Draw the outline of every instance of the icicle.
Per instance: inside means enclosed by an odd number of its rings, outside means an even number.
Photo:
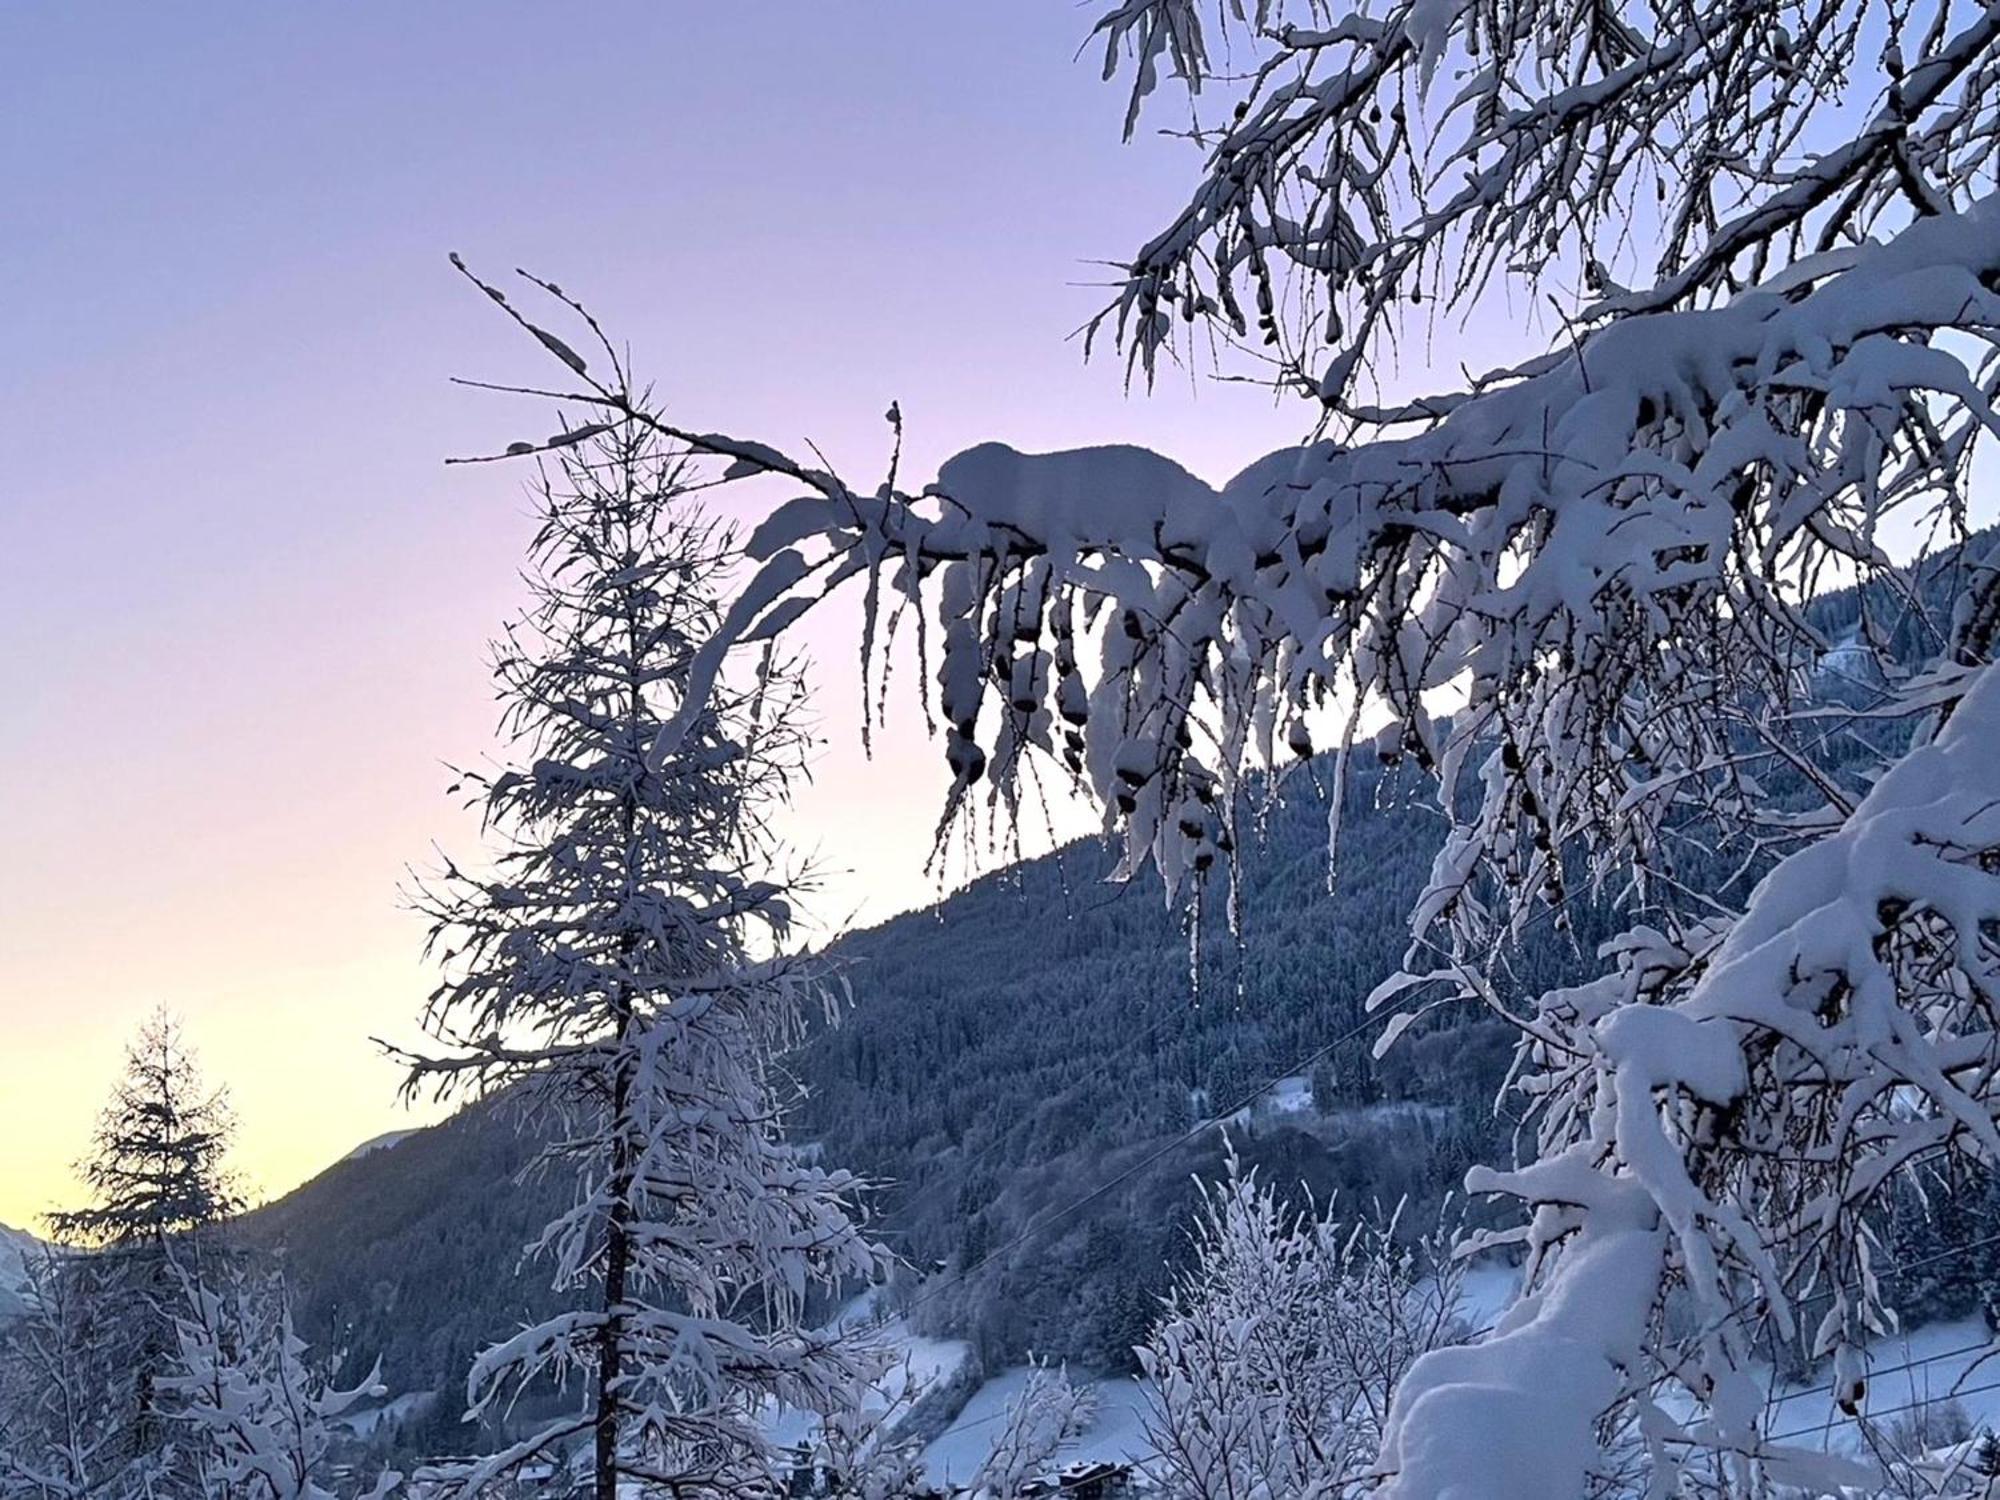
[[[1335,756],[1334,772],[1327,810],[1327,860],[1325,881],[1327,894],[1333,894],[1337,881],[1339,847],[1348,777],[1348,741],[1344,736]]]
[[[1198,877],[1192,881],[1193,893],[1187,904],[1185,919],[1187,927],[1191,1002],[1198,1007],[1201,1000],[1202,921],[1201,908],[1202,880]]]

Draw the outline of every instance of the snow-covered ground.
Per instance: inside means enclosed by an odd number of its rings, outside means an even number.
[[[1975,1429],[2000,1431],[2000,1350],[1981,1317],[1931,1324],[1879,1342],[1873,1352],[1863,1410],[1878,1421],[1891,1421],[1917,1406],[1957,1398]],[[1860,1447],[1858,1426],[1836,1410],[1824,1379],[1814,1379],[1803,1386],[1785,1386],[1773,1397],[1770,1431],[1797,1444],[1841,1451]]]
[[[1958,1398],[1975,1430],[2000,1430],[2000,1348],[1991,1341],[1981,1318],[1934,1324],[1880,1343],[1874,1353],[1866,1407],[1871,1415],[1888,1420],[1914,1404]],[[1029,1377],[1027,1366],[1013,1367],[980,1384],[944,1431],[926,1446],[921,1459],[925,1476],[932,1484],[964,1483],[976,1470]],[[834,1320],[838,1326],[872,1330],[898,1360],[884,1395],[892,1400],[934,1389],[957,1373],[972,1355],[968,1343],[916,1334],[902,1317],[881,1317],[872,1291],[851,1301]],[[1090,1384],[1097,1406],[1088,1430],[1058,1454],[1059,1462],[1136,1462],[1146,1457],[1149,1395],[1144,1381],[1117,1377]],[[1780,1388],[1772,1397],[1768,1432],[1797,1444],[1847,1452],[1862,1445],[1858,1428],[1835,1410],[1823,1380]],[[1516,1269],[1484,1263],[1466,1271],[1461,1308],[1472,1328],[1485,1330],[1504,1312],[1519,1283]],[[342,1424],[364,1435],[381,1422],[402,1417],[428,1396],[415,1392],[349,1418]],[[772,1439],[785,1447],[810,1438],[815,1419],[806,1413],[785,1412],[769,1425]],[[32,1245],[32,1238],[0,1229],[0,1281],[2,1285],[8,1232]]]
[[[946,1431],[925,1448],[922,1459],[926,1479],[933,1484],[963,1483],[971,1478],[1003,1424],[1008,1408],[1019,1396],[1029,1377],[1028,1366],[1010,1369],[981,1385]],[[1147,1449],[1144,1423],[1148,1399],[1145,1385],[1134,1378],[1101,1381],[1090,1387],[1097,1402],[1094,1420],[1082,1436],[1059,1452],[1058,1464],[1091,1461],[1131,1461],[1144,1457]]]

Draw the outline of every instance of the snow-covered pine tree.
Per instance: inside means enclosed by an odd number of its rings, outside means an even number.
[[[176,1018],[162,1010],[150,1015],[126,1051],[125,1069],[99,1119],[92,1151],[77,1168],[94,1199],[87,1207],[50,1215],[50,1226],[66,1252],[49,1266],[88,1352],[87,1380],[113,1426],[104,1437],[103,1456],[123,1476],[108,1493],[175,1493],[175,1485],[196,1485],[174,1438],[160,1387],[175,1354],[176,1260],[193,1265],[216,1252],[213,1231],[241,1205],[224,1163],[234,1126],[225,1089],[209,1087]]]
[[[1189,205],[1130,258],[1109,321],[1143,371],[1186,330],[1246,341],[1284,386],[1308,396],[1315,441],[1258,459],[1219,491],[1157,454],[1118,448],[1032,456],[992,443],[953,458],[923,490],[861,489],[760,443],[681,430],[573,362],[567,395],[608,420],[636,415],[750,478],[777,475],[801,490],[750,538],[761,566],[711,650],[786,625],[842,579],[865,577],[869,643],[883,590],[928,619],[956,805],[982,777],[1011,799],[1029,753],[1060,756],[1178,900],[1230,867],[1244,771],[1359,743],[1428,772],[1450,831],[1418,908],[1385,1042],[1430,1004],[1468,999],[1519,1027],[1518,1081],[1539,1127],[1529,1163],[1470,1183],[1521,1208],[1528,1290],[1490,1338],[1418,1360],[1388,1420],[1382,1462],[1394,1500],[1573,1496],[1633,1460],[1657,1493],[1848,1479],[1766,1435],[1757,1346],[1776,1336],[1834,1358],[1839,1411],[1863,1405],[1868,1332],[1889,1318],[1872,1225],[1887,1183],[1913,1163],[1950,1151],[2000,1159],[2000,951],[2000,680],[1991,669],[2000,597],[1974,465],[1991,445],[2000,372],[2000,7],[1987,0],[1554,4],[1544,0],[1391,0],[1379,8],[1125,0],[1102,18],[1110,66],[1135,51],[1134,112],[1172,68],[1194,89],[1236,91],[1226,122],[1188,133],[1202,155]],[[1553,346],[1439,395],[1385,394],[1382,355],[1412,325],[1505,286],[1554,300]],[[1598,980],[1536,997],[1517,993],[1507,964],[1530,926],[1563,929],[1576,898],[1617,904],[1632,920]],[[1817,591],[1868,581],[1844,660],[1861,698],[1810,691],[1827,640],[1807,606]],[[1240,31],[1227,77],[1208,69],[1210,21]],[[1930,552],[1922,576],[1897,566],[1896,548]],[[1801,1329],[1797,1308],[1819,1296],[1833,1313]]]
[[[875,1275],[884,1260],[853,1217],[857,1179],[810,1165],[786,1144],[781,1126],[793,1087],[776,1060],[797,1038],[806,1007],[830,1003],[819,964],[787,953],[796,883],[768,826],[807,750],[800,678],[768,653],[741,682],[692,670],[717,621],[732,559],[730,539],[695,507],[690,459],[638,422],[567,431],[537,489],[541,524],[532,546],[532,607],[495,647],[509,767],[468,777],[495,845],[488,874],[453,867],[416,888],[445,977],[425,1013],[426,1030],[448,1050],[411,1059],[410,1089],[517,1094],[555,1128],[542,1167],[576,1175],[578,1198],[536,1241],[568,1303],[563,1312],[490,1348],[476,1361],[468,1392],[475,1413],[500,1411],[524,1387],[581,1373],[586,1400],[485,1460],[429,1476],[465,1495],[533,1457],[588,1438],[598,1496],[743,1494],[771,1481],[774,1458],[759,1425],[769,1406],[835,1407],[869,1381],[873,1354],[802,1326],[809,1291]],[[677,715],[689,728],[669,747],[661,731]]]

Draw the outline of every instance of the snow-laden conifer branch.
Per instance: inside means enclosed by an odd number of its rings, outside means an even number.
[[[1803,825],[1773,820],[1756,773],[1786,758],[1799,676],[1826,647],[1800,609],[1812,588],[1880,571],[1885,526],[1966,525],[1965,478],[1977,438],[1993,429],[1991,360],[1970,368],[1939,341],[1957,333],[1989,341],[2000,324],[2000,207],[1989,198],[1963,214],[1937,215],[1782,293],[1746,293],[1720,309],[1647,314],[1616,322],[1533,378],[1480,395],[1423,434],[1346,449],[1327,442],[1271,454],[1216,492],[1163,457],[1125,448],[1030,456],[991,444],[951,459],[924,493],[860,495],[824,475],[755,531],[748,550],[763,563],[711,645],[771,628],[857,572],[922,605],[938,628],[937,697],[960,792],[987,775],[1010,791],[1027,751],[1059,753],[1175,890],[1229,857],[1232,791],[1245,765],[1312,752],[1308,713],[1325,702],[1363,703],[1385,716],[1375,749],[1432,768],[1458,825],[1420,913],[1413,967],[1435,946],[1478,952],[1546,900],[1560,905],[1577,854],[1602,875],[1627,862],[1662,862],[1662,821],[1691,805],[1782,840]],[[680,433],[719,452],[752,446]]]

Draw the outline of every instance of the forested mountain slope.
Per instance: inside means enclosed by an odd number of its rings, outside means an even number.
[[[1193,1171],[1217,1164],[1215,1132],[1163,1156],[1079,1211],[1062,1211],[1206,1117],[1230,1109],[1271,1080],[1308,1074],[1317,1109],[1261,1112],[1245,1152],[1321,1193],[1338,1186],[1364,1199],[1433,1198],[1491,1138],[1490,1109],[1507,1048],[1495,1025],[1412,1039],[1378,1064],[1368,1054],[1376,1027],[1360,1028],[1364,997],[1402,956],[1403,918],[1426,876],[1441,824],[1401,778],[1363,769],[1350,787],[1338,880],[1327,889],[1325,764],[1297,769],[1246,846],[1241,932],[1229,934],[1222,891],[1211,891],[1203,917],[1200,986],[1192,985],[1186,915],[1166,908],[1155,876],[1109,887],[1111,851],[1089,842],[980,880],[936,909],[853,935],[838,947],[858,999],[845,1025],[817,1033],[798,1061],[813,1093],[795,1128],[836,1160],[881,1176],[882,1229],[913,1266],[959,1274],[1006,1246],[964,1280],[920,1292],[930,1327],[972,1337],[988,1360],[1015,1358],[1031,1348],[1100,1369],[1123,1366],[1182,1243]],[[1372,1109],[1385,1101],[1412,1101],[1425,1109]]]

